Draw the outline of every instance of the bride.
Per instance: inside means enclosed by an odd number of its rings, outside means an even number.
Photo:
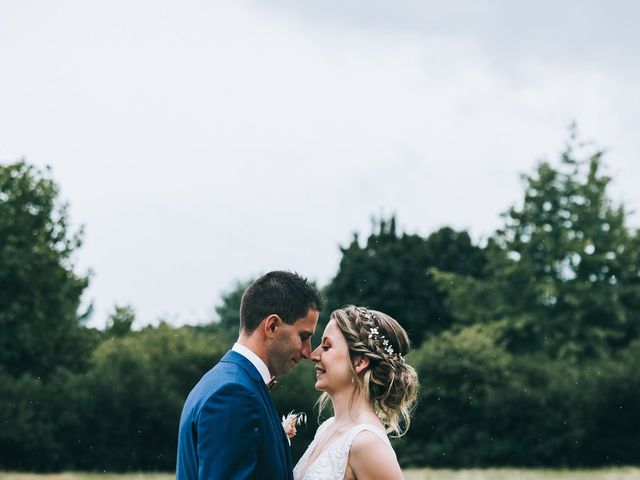
[[[403,478],[396,456],[387,437],[388,432],[400,437],[407,431],[410,420],[409,411],[417,397],[418,383],[416,371],[403,360],[410,347],[406,332],[395,320],[383,313],[361,307],[350,306],[332,313],[319,347],[311,353],[311,359],[316,365],[316,389],[324,392],[319,400],[320,413],[330,400],[335,415],[321,424],[312,442],[294,469],[294,480],[379,479],[390,480]]]

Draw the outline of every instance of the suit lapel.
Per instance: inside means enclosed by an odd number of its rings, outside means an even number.
[[[261,385],[257,387],[264,401],[267,405],[270,413],[270,418],[274,432],[279,439],[278,446],[282,462],[287,470],[289,477],[291,474],[292,468],[288,443],[287,438],[268,391],[263,381]]]
[[[266,404],[274,434],[279,438],[278,447],[282,463],[287,471],[287,478],[292,479],[292,464],[290,448],[288,443],[287,438],[276,411],[273,402],[261,375],[253,364],[241,354],[231,350],[221,359],[221,363],[225,361],[239,364],[255,382],[257,391],[259,392],[263,402]]]

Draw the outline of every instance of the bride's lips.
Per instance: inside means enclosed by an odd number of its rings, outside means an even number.
[[[326,372],[327,371],[321,368],[317,367],[316,368],[316,376],[320,376],[319,375]]]

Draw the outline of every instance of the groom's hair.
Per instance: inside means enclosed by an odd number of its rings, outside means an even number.
[[[293,272],[283,271],[273,271],[264,275],[252,283],[245,291],[242,297],[240,311],[240,329],[248,334],[253,333],[263,319],[272,314],[276,314],[286,323],[290,325],[300,318],[305,317],[311,308],[320,311],[323,307],[323,302],[316,288],[305,278]]]

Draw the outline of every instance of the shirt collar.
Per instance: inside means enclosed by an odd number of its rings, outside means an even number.
[[[231,349],[243,356],[253,364],[256,368],[262,377],[265,384],[268,384],[271,379],[271,375],[265,363],[252,351],[248,348],[236,342]]]

